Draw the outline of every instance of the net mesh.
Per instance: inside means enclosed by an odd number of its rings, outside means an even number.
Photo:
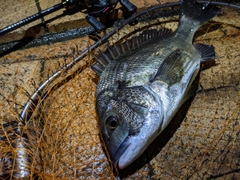
[[[165,8],[145,13],[138,19],[139,23],[134,26],[127,25],[109,38],[107,43],[90,52],[75,66],[67,71],[62,70],[61,76],[48,86],[46,93],[47,98],[43,101],[37,103],[37,107],[33,109],[31,120],[21,127],[22,131],[18,134],[19,117],[24,105],[39,86],[55,72],[71,61],[94,43],[91,36],[15,51],[0,58],[0,103],[1,107],[0,114],[0,179],[7,179],[16,178],[21,170],[15,167],[19,162],[16,158],[21,148],[17,144],[20,140],[25,139],[22,146],[27,150],[27,158],[24,166],[30,172],[29,179],[114,179],[118,177],[126,179],[240,179],[240,126],[239,122],[240,112],[240,29],[239,10],[223,6],[221,15],[214,18],[198,30],[193,42],[214,45],[217,57],[215,65],[201,72],[200,77],[201,90],[196,95],[191,104],[186,104],[174,118],[167,129],[159,136],[141,157],[129,167],[124,170],[120,171],[112,166],[100,138],[97,122],[97,116],[95,110],[95,94],[98,78],[90,67],[94,62],[93,57],[103,51],[110,45],[122,42],[146,29],[166,27],[175,30],[178,24],[178,8]],[[146,7],[160,2],[141,1]]]

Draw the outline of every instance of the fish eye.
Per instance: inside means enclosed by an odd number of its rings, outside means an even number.
[[[118,117],[111,115],[108,117],[107,116],[106,122],[107,126],[110,130],[114,130],[118,125]]]

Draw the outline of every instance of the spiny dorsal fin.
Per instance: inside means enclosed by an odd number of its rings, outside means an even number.
[[[150,43],[164,38],[168,35],[172,33],[172,30],[167,28],[162,28],[160,29],[153,29],[145,30],[140,34],[137,36],[132,37],[131,39],[127,40],[124,42],[107,48],[107,49],[104,53],[100,53],[100,55],[96,56],[95,59],[97,63],[92,66],[92,68],[96,73],[96,74],[100,76],[103,71],[108,64],[112,61],[127,53],[128,52],[132,51],[138,48],[144,44],[146,43]]]

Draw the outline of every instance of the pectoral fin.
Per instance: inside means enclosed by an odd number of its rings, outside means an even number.
[[[169,85],[170,86],[180,81],[184,73],[183,65],[184,61],[182,57],[182,51],[179,49],[177,49],[168,56],[166,58],[163,62],[159,68],[157,72],[154,76],[150,78],[150,82],[156,81],[158,80],[163,82]]]

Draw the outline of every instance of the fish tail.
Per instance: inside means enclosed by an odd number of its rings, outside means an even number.
[[[220,8],[218,8],[214,6],[212,6],[206,2],[206,4],[200,4],[194,0],[181,0],[180,4],[181,8],[181,17],[186,16],[186,18],[191,19],[197,22],[201,25],[203,24],[212,18],[216,15],[220,13]]]
[[[181,0],[180,3],[180,11],[181,13],[180,18],[180,22],[178,30],[184,31],[190,33],[188,32],[192,32],[192,35],[196,32],[199,27],[200,27],[206,22],[212,18],[216,15],[220,13],[221,9],[217,7],[213,6],[212,6],[206,2],[206,4],[200,4],[194,0]]]

